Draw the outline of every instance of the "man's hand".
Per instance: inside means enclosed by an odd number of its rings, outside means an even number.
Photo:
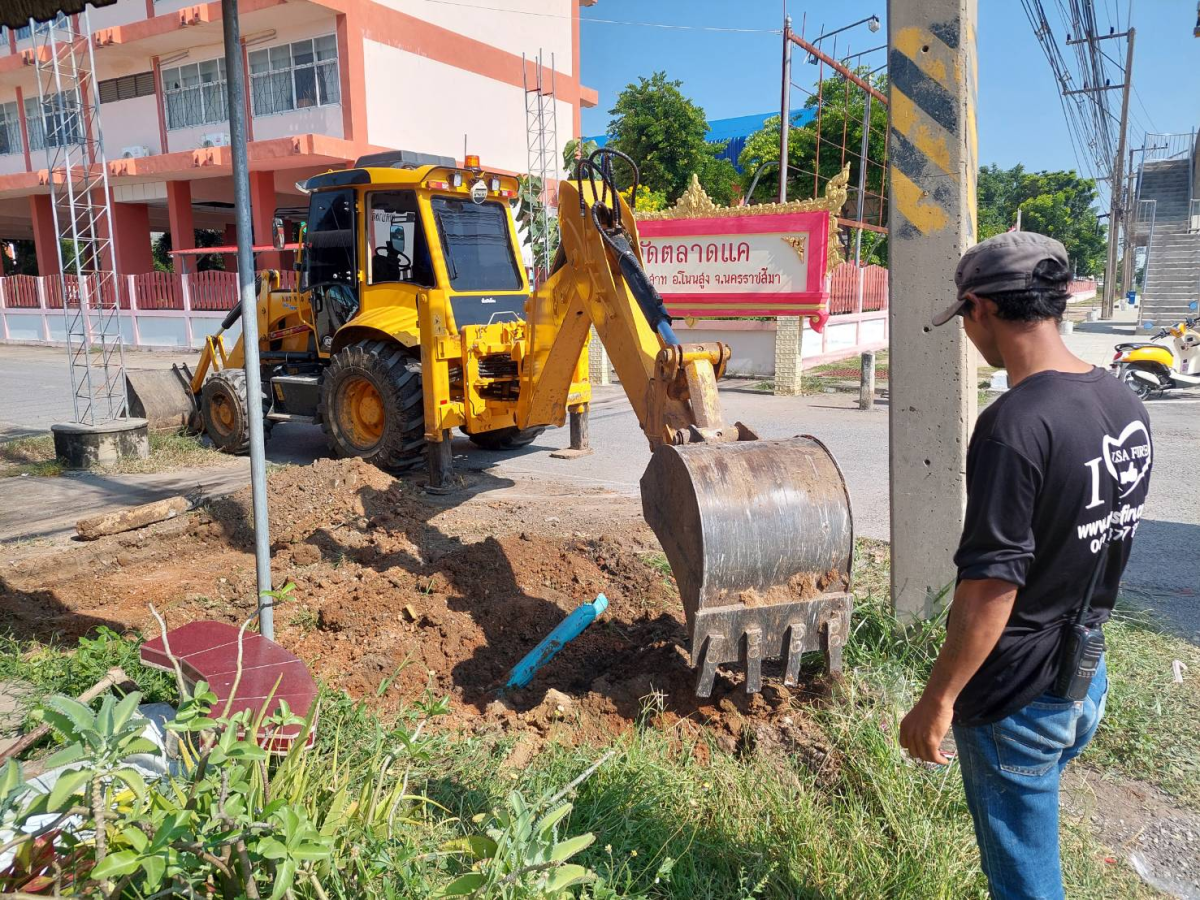
[[[954,705],[940,702],[925,695],[904,718],[900,727],[900,744],[913,758],[946,766],[950,761],[941,751],[940,746],[950,728]]]

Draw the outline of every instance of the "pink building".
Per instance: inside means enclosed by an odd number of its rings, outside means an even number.
[[[580,134],[580,108],[595,105],[597,94],[579,81],[579,9],[595,0],[489,0],[488,9],[422,0],[241,0],[240,16],[250,133],[249,153],[255,244],[270,243],[270,222],[275,207],[305,205],[294,183],[326,169],[346,167],[364,153],[395,149],[463,158],[464,145],[489,168],[517,174],[527,170],[522,54],[554,61],[559,144]],[[170,231],[176,250],[192,246],[193,228],[223,229],[232,244],[234,219],[220,3],[182,0],[118,0],[114,5],[89,9],[100,98],[100,120],[113,200],[116,270],[125,275],[152,270],[150,232]],[[0,240],[34,239],[40,274],[58,271],[45,156],[46,127],[39,107],[33,36],[27,28],[0,32]],[[56,99],[68,109],[79,98]]]

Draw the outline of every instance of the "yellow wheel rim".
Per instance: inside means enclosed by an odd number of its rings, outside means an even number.
[[[342,387],[338,413],[339,422],[346,437],[356,450],[369,451],[382,439],[386,423],[386,416],[382,399],[374,384],[364,377],[355,377],[348,380]]]
[[[233,431],[236,421],[236,412],[230,398],[222,394],[216,394],[211,400],[211,421],[223,435],[228,435]]]

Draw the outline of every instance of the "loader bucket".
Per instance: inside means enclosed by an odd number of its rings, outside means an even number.
[[[199,431],[201,426],[196,400],[190,389],[191,374],[186,365],[176,365],[168,370],[126,370],[126,384],[129,414],[134,417],[145,418],[151,431]]]
[[[697,695],[710,695],[718,664],[745,661],[748,692],[761,690],[761,661],[765,658],[783,658],[785,683],[795,684],[803,651],[823,650],[831,670],[840,669],[840,650],[848,632],[852,598],[849,592],[853,545],[853,523],[849,495],[838,465],[826,447],[812,436],[791,439],[667,445],[657,448],[640,482],[644,517],[659,539],[678,583],[691,639],[691,664],[700,668]]]

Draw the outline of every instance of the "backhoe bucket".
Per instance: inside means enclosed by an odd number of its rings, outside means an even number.
[[[783,658],[785,684],[795,684],[803,651],[822,650],[832,671],[840,669],[841,649],[849,630],[852,596],[849,592],[853,545],[853,523],[849,495],[838,465],[826,447],[813,437],[659,446],[641,480],[643,515],[661,543],[678,584],[691,638],[691,665],[700,667],[697,695],[710,695],[718,665],[745,661],[747,692],[760,691],[762,658]]]
[[[129,414],[133,417],[146,418],[150,431],[198,431],[201,426],[195,398],[190,389],[191,374],[186,365],[176,365],[168,370],[147,370],[129,369],[125,371]]]

